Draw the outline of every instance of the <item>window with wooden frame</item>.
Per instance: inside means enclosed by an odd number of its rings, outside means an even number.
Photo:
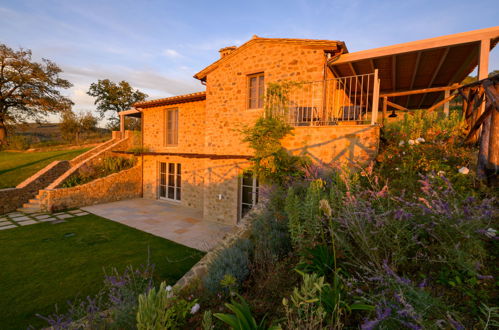
[[[178,108],[172,108],[166,110],[166,145],[169,146],[174,146],[178,145]]]
[[[172,163],[160,162],[160,169],[159,173],[160,177],[159,184],[159,199],[165,199],[175,201],[181,201],[181,163]]]
[[[253,74],[248,76],[248,109],[259,109],[263,108],[264,98],[264,73],[259,73],[257,74]]]

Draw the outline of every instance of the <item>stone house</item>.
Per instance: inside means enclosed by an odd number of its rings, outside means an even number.
[[[451,38],[440,38],[438,43],[429,38],[427,43],[415,42],[413,46],[400,49],[394,46],[375,49],[371,57],[364,54],[358,58],[348,51],[344,42],[325,40],[265,38],[255,37],[238,47],[227,47],[220,50],[220,58],[193,76],[206,86],[206,91],[136,103],[133,108],[119,115],[142,117],[143,198],[157,199],[202,211],[204,220],[235,224],[258,201],[259,187],[257,180],[242,171],[248,167],[252,151],[242,141],[241,129],[250,125],[263,114],[265,90],[269,83],[287,81],[298,82],[289,94],[284,115],[294,127],[294,135],[285,138],[283,144],[290,152],[307,154],[314,162],[324,166],[340,163],[349,165],[366,163],[374,158],[377,152],[379,139],[378,100],[383,99],[383,121],[388,107],[405,108],[396,104],[397,98],[388,99],[391,92],[417,88],[435,89],[432,94],[419,104],[419,108],[432,106],[439,101],[456,81],[461,81],[475,66],[471,66],[452,78],[445,78],[442,72],[457,71],[456,66],[464,66],[458,55],[448,60],[447,56],[462,45]],[[432,54],[432,62],[426,59],[427,51],[436,47],[447,48],[444,52]],[[409,61],[421,61],[426,60],[425,68],[409,65]],[[483,33],[473,36],[479,48]],[[462,44],[470,45],[470,41],[462,37]],[[437,80],[439,85],[431,85]],[[414,95],[411,102],[416,102]]]

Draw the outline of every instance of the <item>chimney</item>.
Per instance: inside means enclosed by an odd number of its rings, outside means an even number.
[[[231,53],[238,48],[235,46],[228,46],[230,47],[226,47],[219,50],[220,56],[220,58],[223,58]]]

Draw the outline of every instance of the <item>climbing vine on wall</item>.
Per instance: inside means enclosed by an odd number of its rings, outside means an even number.
[[[251,148],[255,151],[252,160],[253,164],[250,170],[253,171],[262,182],[282,186],[286,186],[294,179],[304,176],[304,168],[309,162],[308,158],[292,154],[283,147],[281,142],[284,137],[293,133],[293,127],[287,123],[285,119],[288,109],[288,97],[290,89],[300,84],[296,82],[285,82],[283,83],[269,83],[266,88],[264,114],[256,122],[253,126],[243,130],[244,142],[248,142]]]

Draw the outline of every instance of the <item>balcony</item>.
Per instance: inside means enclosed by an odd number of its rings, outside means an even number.
[[[374,73],[337,78],[311,82],[297,82],[290,85],[291,87],[283,93],[268,97],[266,101],[266,116],[280,116],[293,126],[315,126],[350,125],[363,125],[376,123],[377,118],[379,95],[379,82],[377,69]]]

